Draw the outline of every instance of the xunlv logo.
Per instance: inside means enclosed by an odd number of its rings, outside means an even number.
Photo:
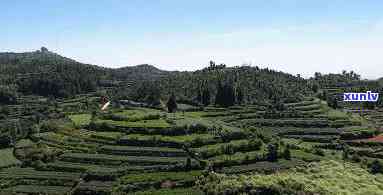
[[[344,93],[343,97],[343,101],[364,101],[375,102],[377,101],[379,97],[379,93],[373,93],[370,91],[365,92],[367,93]]]

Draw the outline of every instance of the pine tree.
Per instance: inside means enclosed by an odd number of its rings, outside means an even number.
[[[223,88],[223,92],[222,97],[223,101],[221,105],[222,106],[226,107],[233,106],[235,102],[235,95],[234,90],[232,86],[233,85],[225,84]]]
[[[243,91],[241,87],[240,86],[237,90],[237,102],[238,104],[242,104],[244,99],[244,96]]]
[[[290,160],[291,158],[291,154],[290,150],[288,146],[286,146],[283,152],[283,156],[286,160]]]
[[[167,103],[168,111],[170,113],[172,113],[176,111],[177,107],[176,98],[174,94],[172,94],[169,99]]]
[[[210,104],[210,93],[208,88],[205,88],[202,93],[202,103],[205,107],[206,106]]]
[[[223,103],[223,88],[221,82],[218,82],[217,87],[217,91],[215,99],[215,104],[218,105],[222,105]]]
[[[268,144],[267,150],[268,148],[267,155],[267,160],[272,162],[277,161],[278,157],[278,144]]]
[[[371,173],[373,174],[382,173],[383,171],[383,167],[381,163],[377,160],[374,160],[371,165],[370,170]]]

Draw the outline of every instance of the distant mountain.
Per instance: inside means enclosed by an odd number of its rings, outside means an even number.
[[[131,81],[156,79],[166,74],[166,72],[149,65],[143,65],[133,66],[115,69],[107,68],[99,66],[81,63],[54,53],[43,47],[39,50],[33,52],[15,53],[12,52],[0,53],[0,85],[14,85],[16,90],[24,94],[34,94],[46,96],[66,97],[81,93],[85,93],[96,90],[100,86],[106,83],[104,82],[127,80]]]
[[[120,79],[123,80],[153,80],[166,76],[170,74],[170,72],[158,69],[152,65],[145,64],[141,64],[143,65],[129,66],[120,68],[112,70],[114,78]]]

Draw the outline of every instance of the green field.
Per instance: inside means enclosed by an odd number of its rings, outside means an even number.
[[[0,168],[9,167],[18,165],[22,164],[21,163],[18,159],[17,160],[13,154],[13,150],[12,148],[8,148],[6,149],[1,149],[0,152]]]

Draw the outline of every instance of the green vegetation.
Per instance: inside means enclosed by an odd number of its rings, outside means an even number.
[[[298,168],[287,172],[283,172],[272,175],[266,175],[256,174],[248,176],[228,176],[217,174],[211,174],[200,181],[199,184],[204,191],[208,193],[221,194],[225,194],[248,193],[252,191],[259,191],[259,193],[286,194],[335,194],[379,194],[383,193],[382,175],[371,175],[365,170],[354,164],[348,163],[343,164],[335,161],[322,161],[324,162],[314,163],[307,167]]]
[[[382,194],[383,158],[381,128],[383,121],[382,101],[375,103],[345,103],[338,98],[345,91],[360,91],[373,90],[381,93],[383,81],[362,80],[355,72],[324,75],[317,72],[313,78],[307,79],[272,70],[246,66],[228,67],[224,64],[216,65],[212,60],[207,68],[192,72],[171,72],[159,70],[149,65],[112,69],[82,64],[60,56],[43,48],[39,51],[26,53],[0,53],[0,63],[2,67],[0,74],[0,191],[5,193],[46,194],[199,194],[207,193],[224,194]],[[100,102],[110,101],[111,105],[106,110],[100,111]],[[360,107],[366,112],[359,112]]]
[[[118,126],[130,128],[168,128],[171,126],[163,119],[159,119],[155,120],[142,120],[135,122],[123,121],[105,120],[97,120],[96,123],[104,123],[113,125]]]
[[[75,125],[81,127],[81,126],[85,126],[89,124],[91,120],[91,115],[89,114],[79,114],[75,115],[69,115],[68,117],[72,120]]]
[[[17,159],[16,159],[13,154],[13,150],[12,148],[9,148],[5,149],[1,149],[0,152],[0,168],[9,167],[21,164],[21,162]]]
[[[134,183],[145,182],[158,182],[170,180],[170,181],[174,181],[183,180],[183,181],[190,180],[192,181],[202,174],[201,171],[192,171],[188,172],[160,172],[141,174],[133,174],[125,176],[120,179],[120,182],[124,184]]]
[[[19,185],[9,188],[3,190],[4,193],[14,193],[21,194],[19,193],[32,194],[51,194],[60,195],[69,193],[71,191],[71,187],[61,186],[51,186],[43,185],[45,186],[31,185]]]
[[[199,195],[203,192],[197,189],[191,188],[176,188],[174,189],[163,189],[155,190],[139,191],[133,194],[138,195],[177,195],[181,194],[194,195]]]

